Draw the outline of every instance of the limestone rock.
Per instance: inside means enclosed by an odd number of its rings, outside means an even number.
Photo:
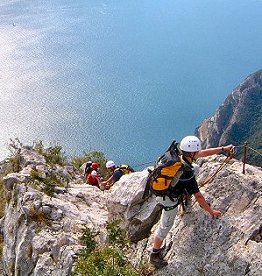
[[[145,171],[132,173],[132,174],[123,176],[112,188],[108,193],[107,207],[111,217],[117,217],[119,216],[123,218],[126,224],[126,228],[127,228],[130,239],[135,242],[147,237],[150,233],[152,226],[159,218],[161,208],[157,204],[154,197],[151,197],[147,200],[143,200],[142,198],[145,187],[146,181],[148,174],[148,170],[143,170]]]
[[[237,146],[242,145],[247,141],[253,149],[262,149],[262,124],[261,126],[262,118],[262,70],[259,70],[245,79],[240,85],[235,88],[232,92],[225,100],[222,105],[218,108],[213,116],[204,120],[196,130],[196,134],[200,139],[204,147],[209,147],[231,143]],[[254,165],[262,166],[261,156],[260,156],[251,150],[249,152],[249,163],[256,164]]]
[[[30,150],[21,151],[21,159],[26,160],[18,173],[5,176],[5,186],[10,190],[4,218],[1,219],[0,228],[4,238],[3,266],[4,274],[9,276],[18,275],[62,275],[67,276],[72,275],[73,267],[78,254],[83,247],[79,239],[85,227],[100,230],[100,243],[104,242],[106,235],[105,225],[109,220],[121,217],[133,243],[130,249],[130,259],[134,265],[139,265],[142,259],[147,262],[153,239],[153,233],[157,226],[160,213],[160,209],[153,196],[143,201],[142,196],[148,172],[146,170],[123,176],[109,191],[102,191],[96,187],[84,184],[81,174],[70,166],[53,168],[52,173],[60,178],[65,187],[55,187],[52,198],[42,191],[29,173],[32,168],[50,175],[50,166],[33,152],[34,165],[29,161]],[[223,216],[218,219],[213,219],[199,207],[193,199],[192,210],[185,213],[180,211],[166,240],[171,247],[166,256],[170,265],[155,272],[155,275],[206,275],[210,276],[225,275],[262,275],[262,262],[261,224],[262,204],[261,196],[262,186],[262,169],[246,164],[246,174],[242,175],[242,164],[236,160],[232,160],[215,178],[212,182],[201,188],[203,194],[213,207],[222,210]],[[217,169],[225,157],[221,155],[201,160],[198,180],[201,184]]]

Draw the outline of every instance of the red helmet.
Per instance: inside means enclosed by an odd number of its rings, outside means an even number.
[[[96,163],[92,163],[91,167],[95,170],[99,169],[98,168],[98,164]]]

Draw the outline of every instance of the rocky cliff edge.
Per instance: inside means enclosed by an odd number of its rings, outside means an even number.
[[[102,192],[97,188],[84,184],[81,174],[71,166],[61,167],[49,167],[44,158],[29,148],[23,148],[20,153],[20,172],[6,175],[4,182],[6,188],[8,200],[5,210],[5,216],[1,219],[0,228],[4,239],[3,262],[3,275],[65,275],[72,275],[74,264],[82,247],[79,237],[86,226],[92,229],[100,229],[100,243],[106,239],[105,225],[108,220],[118,217],[123,218],[125,226],[133,243],[130,249],[130,259],[136,267],[143,260],[147,262],[152,243],[153,232],[158,222],[160,211],[153,196],[144,201],[141,199],[147,175],[147,170],[123,176],[110,190]],[[193,201],[192,209],[185,212],[180,211],[176,218],[175,223],[167,238],[167,244],[172,245],[166,257],[170,265],[162,269],[155,271],[153,275],[197,275],[262,275],[262,255],[261,230],[262,200],[261,196],[262,180],[262,169],[247,165],[246,174],[242,174],[242,164],[238,161],[233,159],[216,177],[214,181],[202,187],[202,192],[213,207],[223,210],[223,217],[214,220]],[[43,176],[48,175],[51,171],[64,183],[63,187],[55,187],[53,196],[49,196],[39,190],[35,179],[32,179],[32,170],[36,171]],[[201,160],[198,181],[202,182],[217,169],[225,157],[221,155]]]

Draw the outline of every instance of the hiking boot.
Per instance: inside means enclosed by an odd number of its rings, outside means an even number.
[[[161,257],[159,253],[160,252],[155,253],[151,252],[150,257],[150,262],[157,268],[161,268],[168,265],[168,262],[162,258]]]
[[[167,254],[170,250],[173,244],[173,241],[171,241],[167,244],[165,243],[163,247],[160,248],[158,252],[161,259],[163,259]]]

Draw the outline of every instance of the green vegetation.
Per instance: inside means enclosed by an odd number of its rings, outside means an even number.
[[[33,206],[29,211],[29,215],[30,219],[34,221],[40,226],[49,225],[50,227],[50,222],[47,215],[45,213],[41,212],[38,210],[36,210]]]
[[[108,237],[107,242],[103,245],[99,246],[95,239],[99,233],[91,231],[90,229],[86,228],[81,239],[85,247],[81,253],[76,263],[74,275],[79,276],[121,276],[133,276],[150,275],[148,274],[144,274],[142,270],[136,269],[129,261],[127,255],[127,246],[129,242],[126,231],[119,226],[119,221],[116,220],[112,222],[107,224]]]
[[[52,167],[56,165],[64,166],[68,160],[63,151],[61,146],[54,142],[49,144],[49,146],[45,147],[43,141],[35,141],[32,147],[32,149],[36,151],[45,158],[48,165]],[[36,188],[42,187],[42,191],[48,195],[53,197],[54,187],[57,186],[61,186],[66,187],[62,179],[58,179],[57,176],[51,174],[47,176],[41,176],[41,173],[36,170],[31,170],[31,176],[34,181],[30,184]],[[107,160],[102,152],[96,151],[90,151],[92,152],[86,153],[82,156],[76,156],[71,158],[71,162],[74,167],[78,169],[86,162],[90,160],[99,164],[100,172],[103,177],[108,177],[108,171],[105,165]],[[17,137],[13,140],[11,139],[9,146],[10,156],[6,160],[6,167],[3,176],[7,175],[8,173],[17,172],[21,171],[20,160],[20,153],[23,145]],[[3,185],[1,182],[1,175],[0,178],[0,197],[3,197],[4,190]],[[6,202],[2,200],[3,206]]]
[[[51,175],[46,177],[42,177],[38,171],[34,170],[32,170],[30,175],[32,178],[34,180],[38,182],[43,184],[43,188],[42,191],[46,194],[50,196],[53,196],[55,186],[64,186],[62,182],[54,175]]]
[[[42,141],[38,141],[33,143],[33,149],[35,150],[41,155],[45,157],[47,163],[51,166],[55,165],[59,165],[64,166],[66,161],[66,157],[63,151],[62,152],[62,147],[57,144],[56,142],[52,143],[50,143],[49,147],[45,148],[43,143]],[[7,164],[5,172],[6,174],[14,172],[19,172],[21,168],[20,167],[20,153],[23,146],[22,142],[17,138],[14,139],[10,139],[9,149],[10,153],[9,157],[7,159]]]
[[[261,158],[262,150],[262,112],[261,114],[262,107],[262,103],[261,96],[262,91],[257,92],[252,95],[252,91],[250,91],[250,97],[246,97],[246,101],[243,105],[243,107],[240,112],[241,116],[238,120],[232,127],[228,138],[228,142],[237,145],[243,145],[247,140],[248,146],[256,150],[258,153],[249,149],[248,152],[248,156],[247,163],[259,166],[262,166],[262,156]],[[243,147],[236,157],[241,159],[243,155]]]
[[[47,164],[51,165],[55,165],[57,164],[62,166],[65,165],[66,159],[65,153],[62,151],[62,147],[55,142],[54,144],[50,143],[50,146],[46,148],[45,149],[44,145],[42,141],[39,141],[35,142],[33,147],[39,154],[44,156],[46,160]]]
[[[32,148],[36,151],[41,155],[45,157],[47,164],[51,166],[57,165],[64,166],[68,160],[61,146],[55,142],[51,143],[46,147],[43,141],[34,141]],[[94,150],[89,152],[84,152],[82,156],[74,156],[70,158],[71,163],[76,169],[80,169],[81,166],[88,161],[90,161],[98,163],[100,168],[100,172],[102,176],[107,178],[109,173],[106,168],[106,164],[107,160],[103,152]],[[18,138],[13,139],[9,145],[10,155],[7,160],[9,165],[7,173],[15,172],[19,172],[20,168],[20,152],[23,146],[23,145]]]
[[[39,154],[44,156],[46,160],[47,164],[52,165],[50,166],[57,164],[63,166],[64,166],[67,160],[67,159],[64,152],[62,151],[62,147],[57,144],[56,142],[52,145],[51,143],[49,147],[45,148],[43,143],[42,141],[38,141],[36,142],[35,142],[33,147]],[[69,158],[71,159],[71,163],[76,169],[80,169],[81,166],[88,161],[90,161],[95,162],[99,164],[100,170],[101,175],[107,177],[108,175],[108,171],[106,168],[106,162],[107,160],[103,152],[93,150],[95,151],[93,151],[87,152],[89,153],[84,152],[83,156],[76,156]]]
[[[44,185],[43,192],[49,196],[53,196],[54,192],[54,189],[56,185],[56,183],[51,177],[47,177],[46,179],[43,179],[42,183],[43,181]]]
[[[17,172],[20,170],[20,161],[19,152],[17,152],[17,150],[21,145],[20,141],[16,138],[15,140],[11,140],[9,147],[10,154],[6,161],[2,165],[2,167],[0,175],[0,218],[4,216],[5,205],[7,200],[7,197],[4,185],[3,179],[6,175],[10,173]]]
[[[3,178],[5,176],[9,173],[19,171],[20,167],[19,157],[15,152],[11,146],[12,152],[11,150],[11,154],[7,161],[9,162],[3,164],[2,172],[0,174],[0,217],[1,219],[4,215],[5,206],[7,201],[7,197],[4,185]],[[2,258],[3,244],[3,238],[1,234],[0,235],[0,258]]]
[[[15,138],[13,141],[11,138],[11,141],[9,145],[9,151],[10,153],[8,158],[7,159],[7,163],[8,165],[5,170],[6,175],[9,173],[15,172],[19,172],[20,170],[20,151],[23,145],[22,144],[18,138]]]
[[[3,242],[3,237],[0,233],[0,259],[2,259],[3,251],[3,246],[4,240]]]

